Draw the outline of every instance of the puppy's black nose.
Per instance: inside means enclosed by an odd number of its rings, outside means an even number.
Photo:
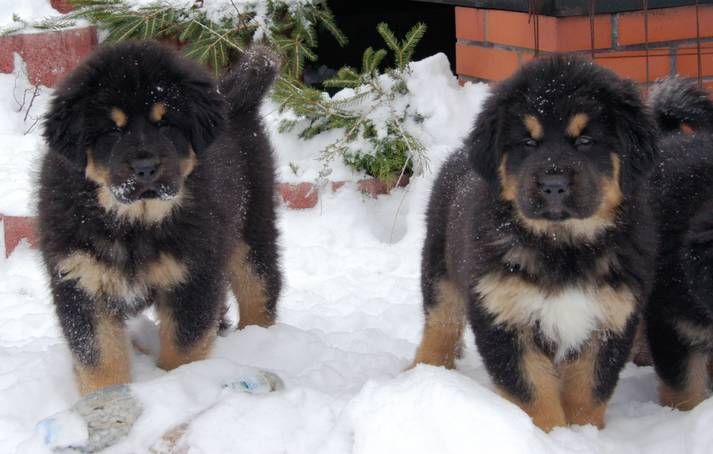
[[[565,211],[564,200],[570,194],[571,182],[568,176],[560,174],[553,174],[549,175],[543,175],[538,178],[538,189],[546,204],[546,210],[553,219],[562,217]]]
[[[130,165],[137,180],[142,183],[147,184],[154,182],[159,177],[159,172],[160,162],[158,158],[144,158],[131,161]]]
[[[568,176],[559,174],[552,175],[544,175],[539,178],[538,186],[541,193],[545,199],[560,199],[566,197],[570,191],[570,180]]]

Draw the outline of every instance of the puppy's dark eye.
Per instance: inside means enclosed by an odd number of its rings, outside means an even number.
[[[578,147],[584,147],[589,146],[593,144],[593,140],[591,137],[587,136],[579,136],[575,141],[575,146]]]
[[[521,143],[527,147],[537,147],[538,144],[537,141],[531,138],[525,138]]]

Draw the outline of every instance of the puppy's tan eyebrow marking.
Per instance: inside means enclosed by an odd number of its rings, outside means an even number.
[[[120,109],[116,107],[113,107],[110,112],[110,117],[117,127],[123,127],[128,123],[128,118],[126,114]]]
[[[589,121],[589,116],[585,113],[579,113],[572,116],[567,127],[566,131],[567,135],[573,138],[578,137],[587,125]]]
[[[159,122],[167,112],[167,109],[164,103],[158,102],[151,107],[149,117],[152,122]]]
[[[523,117],[523,121],[525,126],[533,139],[537,140],[541,140],[544,136],[544,131],[542,125],[538,119],[532,115],[527,114]]]

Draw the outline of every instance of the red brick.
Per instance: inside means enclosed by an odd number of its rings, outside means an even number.
[[[501,45],[520,47],[531,49],[535,49],[535,40],[534,17],[530,17],[527,13],[493,10],[486,11],[473,8],[460,8],[464,17],[468,14],[474,17],[466,23],[479,23],[481,17],[485,18],[485,41]],[[587,50],[591,48],[590,24],[589,17],[573,17],[557,18],[546,16],[539,16],[538,24],[539,32],[539,49],[546,52]],[[611,34],[611,15],[597,15],[594,22],[595,34],[595,48],[604,49],[612,47]],[[480,27],[471,27],[472,38],[464,36],[464,31],[458,32],[459,22],[457,18],[457,37],[479,41],[483,40]],[[465,30],[465,25],[460,25],[461,30]]]
[[[318,190],[314,184],[305,182],[296,184],[282,183],[279,187],[281,196],[284,202],[289,208],[298,209],[312,208],[317,204],[318,198]]]
[[[534,16],[531,20],[527,13],[494,10],[490,10],[487,15],[486,40],[493,43],[510,46],[514,46],[535,49]],[[546,51],[554,51],[557,47],[557,19],[553,17],[539,16],[539,49]]]
[[[4,224],[4,240],[6,257],[10,255],[21,241],[25,238],[34,248],[38,243],[38,238],[36,230],[36,220],[32,217],[6,216],[2,216],[2,220]]]
[[[469,76],[487,80],[501,80],[511,75],[520,66],[517,52],[494,48],[489,48],[473,45],[469,46],[460,44],[456,44],[456,72],[460,75]]]
[[[51,32],[0,37],[0,72],[9,73],[14,70],[13,53],[18,52],[26,64],[29,79],[31,83],[44,85],[52,87],[96,47],[97,39],[95,27],[66,30],[58,32]]]
[[[621,76],[631,79],[638,82],[646,82],[646,60],[645,53],[642,49],[641,51],[624,51],[600,52],[595,55],[595,59],[596,63],[613,70]],[[653,82],[658,78],[669,75],[671,70],[670,65],[670,49],[651,49],[649,52],[649,82]]]
[[[362,192],[368,194],[375,199],[379,195],[388,194],[393,187],[380,180],[373,178],[358,180],[357,185],[358,189]],[[410,178],[408,175],[402,175],[399,181],[393,182],[398,184],[399,187],[404,187],[408,185]]]
[[[75,8],[74,7],[69,1],[65,0],[50,0],[50,3],[53,8],[61,13],[65,14],[73,10]]]
[[[455,7],[456,38],[477,41],[484,41],[485,39],[486,11],[481,9],[460,7]]]
[[[648,11],[648,42],[671,41],[696,38],[696,6],[686,6],[673,8],[653,9]],[[618,45],[624,45],[640,44],[645,42],[645,23],[643,10],[638,12],[624,13],[620,14],[618,20]],[[701,37],[713,37],[713,5],[699,5],[699,20]]]
[[[589,17],[583,17],[571,17],[559,18],[557,24],[557,51],[562,52],[578,51],[591,49],[591,30]],[[595,49],[607,49],[612,47],[612,21],[610,15],[596,15],[594,22],[594,31]]]
[[[332,192],[336,192],[342,188],[346,183],[346,181],[333,181],[332,183],[331,181],[331,186]]]
[[[713,80],[709,80],[707,81],[703,81],[703,85],[713,96]]]
[[[694,77],[698,77],[698,67],[697,46],[683,46],[678,48],[676,54],[676,68],[678,74]],[[701,43],[701,67],[702,71],[701,75],[704,77],[709,76],[713,76],[713,43]]]
[[[21,55],[27,66],[29,79],[32,83],[52,87],[68,73],[96,47],[97,43],[96,29],[92,28],[75,29],[58,32],[52,32],[36,34],[16,35],[15,49]]]

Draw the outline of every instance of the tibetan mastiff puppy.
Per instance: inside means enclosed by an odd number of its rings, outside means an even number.
[[[647,332],[652,359],[659,378],[659,391],[662,404],[684,410],[691,409],[707,397],[709,381],[708,365],[713,344],[713,103],[707,93],[690,80],[675,78],[658,83],[652,90],[651,102],[656,118],[664,136],[661,141],[661,160],[651,177],[651,206],[655,215],[660,245],[653,290],[646,311]]]
[[[239,303],[240,327],[250,324],[266,326],[274,322],[281,283],[276,242],[274,170],[271,146],[258,117],[259,102],[275,77],[277,66],[266,49],[253,48],[221,83],[220,92],[208,71],[153,42],[133,42],[102,48],[87,59],[57,88],[45,121],[44,133],[49,149],[42,164],[39,187],[39,222],[40,246],[49,276],[56,312],[73,355],[79,389],[82,394],[107,386],[130,381],[129,346],[124,327],[125,319],[154,304],[160,319],[160,354],[157,365],[166,370],[207,357],[224,311],[228,286],[232,288]]]
[[[494,383],[502,395],[519,405],[544,430],[568,424],[592,424],[602,428],[607,404],[629,353],[643,302],[648,297],[655,249],[649,211],[642,191],[655,156],[656,127],[641,100],[636,86],[591,62],[571,56],[556,55],[531,62],[493,90],[464,145],[443,166],[433,188],[427,215],[427,232],[422,257],[422,288],[426,327],[414,361],[453,368],[467,317],[475,334],[477,348]]]

